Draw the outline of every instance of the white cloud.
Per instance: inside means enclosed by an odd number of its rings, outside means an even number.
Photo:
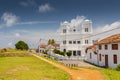
[[[53,10],[53,7],[49,6],[51,5],[47,3],[43,5],[40,5],[38,11],[41,13],[45,13],[50,11]]]
[[[25,6],[25,7],[28,6],[28,3],[24,2],[20,2],[20,5]]]
[[[5,26],[10,27],[14,25],[14,23],[15,25],[18,20],[18,17],[15,15],[11,13],[7,13],[5,12],[2,16],[1,18],[3,21],[5,25]]]
[[[28,25],[37,24],[41,24],[54,23],[58,23],[55,21],[30,21],[26,22],[19,22],[15,24],[18,25]]]
[[[10,42],[9,41],[8,46],[12,46],[13,44],[14,43]]]
[[[17,37],[20,37],[20,34],[19,33],[15,33],[16,38]]]
[[[120,22],[119,21],[115,21],[117,22],[113,22],[112,24],[107,24],[103,26],[100,26],[94,29],[93,30],[93,34],[96,34],[101,33],[101,34],[94,36],[93,39],[97,39],[100,40],[106,37],[116,34],[120,34]],[[103,33],[104,32],[106,33]]]
[[[77,16],[76,19],[72,19],[70,25],[73,26],[80,26],[81,24],[85,19],[85,17],[83,16]]]
[[[25,7],[30,6],[36,6],[38,4],[33,0],[28,0],[26,1],[19,2],[21,3],[19,4]]]
[[[5,14],[4,12],[2,16],[1,17],[1,22],[3,23],[0,24],[0,28],[6,27],[10,27],[16,25],[26,25],[39,24],[53,24],[58,22],[54,21],[32,21],[24,22],[20,22],[19,17],[14,14],[5,12]]]
[[[48,39],[52,39],[52,38],[58,41],[59,39],[60,41],[60,39],[57,33],[55,32],[57,31],[51,30],[46,30],[44,31],[40,30],[42,31],[37,30],[39,31],[33,30],[13,30],[12,32],[6,33],[4,32],[0,33],[0,38],[1,36],[0,41],[0,45],[1,43],[0,47],[13,47],[14,48],[15,43],[20,40],[22,40],[26,42],[26,44],[27,42],[31,49],[32,48],[37,48],[37,47],[39,43],[39,39],[41,38],[42,39],[41,43],[47,43]],[[10,42],[12,42],[12,46],[10,46]],[[9,42],[9,46],[8,44]]]

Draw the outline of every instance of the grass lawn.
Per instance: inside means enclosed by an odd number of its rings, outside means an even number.
[[[105,76],[105,80],[120,80],[120,71],[116,71],[115,69],[100,69],[101,73]]]
[[[32,56],[26,56],[22,57],[0,57],[0,80],[70,80],[69,77],[69,75],[65,72],[45,62],[41,61],[41,60],[36,58]]]

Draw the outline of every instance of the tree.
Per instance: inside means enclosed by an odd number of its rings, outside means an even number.
[[[69,50],[66,54],[70,59],[70,57],[72,54],[71,50],[70,52]]]
[[[48,45],[51,45],[49,44],[54,45],[55,44],[55,40],[53,39],[49,39],[48,41]]]
[[[16,49],[24,50],[28,50],[29,48],[27,44],[23,41],[18,41],[15,45]]]
[[[51,41],[52,46],[53,45],[55,44],[55,40],[53,38]]]
[[[48,45],[52,44],[51,43],[51,39],[48,40]]]

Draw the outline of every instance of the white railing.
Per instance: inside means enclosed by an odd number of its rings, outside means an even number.
[[[68,57],[67,55],[63,56],[58,54],[53,53],[52,51],[48,51],[48,53],[47,54],[52,57],[54,57],[55,60],[84,60],[86,58],[82,56],[74,56]]]

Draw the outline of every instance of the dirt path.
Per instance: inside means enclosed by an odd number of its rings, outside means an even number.
[[[43,58],[38,56],[34,54],[32,55],[40,59],[53,65],[65,71],[70,74],[72,80],[103,80],[103,76],[101,75],[99,71],[95,70],[85,69],[87,68],[81,68],[76,70],[72,69],[70,69],[62,65],[55,63]]]

